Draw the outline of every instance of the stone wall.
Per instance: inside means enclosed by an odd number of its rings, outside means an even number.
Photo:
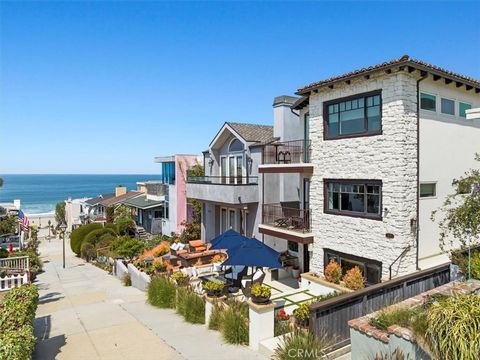
[[[311,269],[319,273],[323,273],[323,248],[328,248],[354,255],[377,260],[382,262],[382,276],[388,278],[388,267],[402,252],[409,244],[412,247],[394,270],[393,275],[405,274],[415,270],[416,264],[415,236],[411,228],[411,219],[416,218],[417,172],[416,78],[406,72],[395,73],[373,76],[369,79],[352,80],[351,85],[337,86],[333,89],[322,89],[310,96],[310,135],[312,143],[312,162],[315,167],[311,185],[312,228],[315,236],[313,255],[311,261]],[[382,135],[361,137],[323,141],[323,101],[382,89]],[[383,180],[382,209],[383,220],[375,220],[328,214],[324,214],[324,198],[323,178],[360,179]],[[394,235],[393,239],[386,238],[386,232]]]

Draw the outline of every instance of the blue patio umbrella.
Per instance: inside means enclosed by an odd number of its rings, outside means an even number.
[[[230,229],[218,236],[211,241],[212,246],[209,248],[212,250],[223,250],[221,249],[227,250],[227,254],[230,250],[242,245],[248,238],[240,234],[232,229]]]
[[[227,249],[228,259],[221,264],[224,265],[242,265],[252,267],[257,266],[275,268],[281,268],[282,266],[279,260],[280,254],[276,251],[263,243],[256,239],[245,238],[245,239],[241,245],[233,248],[229,252]]]

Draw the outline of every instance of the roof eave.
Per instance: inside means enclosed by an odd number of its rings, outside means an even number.
[[[326,87],[371,75],[376,73],[383,72],[396,68],[405,67],[409,67],[421,71],[453,81],[461,83],[472,88],[479,89],[480,91],[480,86],[476,83],[466,79],[446,73],[440,70],[434,69],[428,66],[414,62],[410,60],[400,62],[369,70],[352,75],[329,81],[316,85],[312,85],[301,88],[297,90],[296,95],[309,96],[311,92]]]

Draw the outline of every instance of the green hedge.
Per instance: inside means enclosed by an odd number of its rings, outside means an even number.
[[[33,323],[38,302],[38,291],[36,286],[31,284],[27,284],[9,291],[0,302],[0,359],[19,360],[31,359],[32,354],[35,346],[35,337],[33,333]]]
[[[89,224],[83,225],[78,228],[74,230],[70,236],[70,243],[72,251],[78,256],[79,254],[80,256],[81,246],[86,236],[91,232],[95,230],[102,229],[103,227],[101,224],[97,223],[93,223]]]

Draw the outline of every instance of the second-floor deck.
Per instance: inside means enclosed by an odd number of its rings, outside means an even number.
[[[303,140],[285,141],[278,141],[264,146],[262,153],[262,163],[259,167],[259,173],[274,172],[305,172],[309,173],[313,172],[313,166],[310,162],[310,153],[311,151],[310,140],[301,139]]]
[[[259,201],[258,196],[258,177],[254,176],[245,177],[241,176],[197,176],[187,178],[187,197],[210,202],[231,204],[254,203]]]

